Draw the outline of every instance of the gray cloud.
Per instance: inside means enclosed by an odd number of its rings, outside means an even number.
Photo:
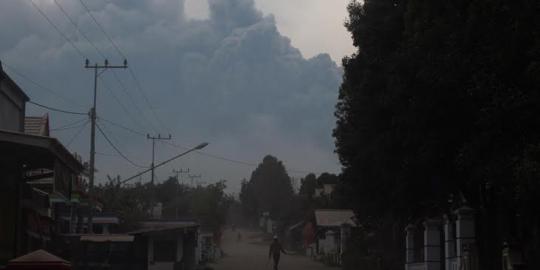
[[[209,0],[210,16],[205,20],[187,20],[183,13],[183,1],[154,0],[150,1],[115,0],[111,1],[86,1],[96,17],[128,57],[159,117],[169,126],[168,130],[160,128],[133,81],[124,71],[117,71],[130,96],[119,90],[110,72],[103,76],[104,82],[112,88],[131,113],[129,118],[108,92],[100,91],[100,111],[102,116],[134,128],[150,130],[153,125],[163,133],[172,132],[179,143],[194,144],[202,139],[213,142],[207,151],[257,162],[268,152],[284,160],[287,165],[313,171],[337,170],[338,165],[334,155],[331,133],[334,123],[333,110],[342,73],[326,53],[305,60],[299,50],[293,47],[289,39],[281,35],[272,16],[264,16],[255,7],[253,0]],[[0,24],[3,38],[0,42],[0,58],[29,76],[54,88],[70,99],[83,100],[82,104],[88,104],[90,99],[91,77],[82,67],[83,59],[24,1],[1,1],[0,6]],[[60,1],[76,20],[79,28],[113,61],[122,60],[82,7],[71,2]],[[226,178],[233,180],[249,176],[250,168],[231,168],[221,162],[200,156],[187,159],[184,164],[198,168],[213,179]],[[52,3],[40,2],[40,6],[90,59],[101,59]],[[110,131],[117,134],[124,150],[143,163],[148,162],[148,145],[145,140],[114,130],[111,126]],[[31,98],[56,106],[88,110],[80,105],[67,103],[54,96],[48,95],[19,79],[20,84],[28,87]],[[98,161],[102,174],[111,173],[128,174],[134,170],[120,160],[112,162]],[[71,146],[79,152],[87,153],[84,137]],[[70,117],[54,114],[53,122],[68,122]],[[174,153],[172,149],[163,149],[162,156]],[[58,133],[65,142],[70,134]],[[105,142],[101,141],[100,146],[106,150]]]

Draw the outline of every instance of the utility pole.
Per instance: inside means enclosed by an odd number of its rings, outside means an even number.
[[[194,183],[193,180],[196,179],[200,179],[202,177],[201,174],[197,175],[193,175],[189,174],[188,177],[190,178],[190,182],[192,187],[194,186],[193,183]]]
[[[127,68],[127,61],[128,60],[124,59],[123,65],[109,65],[108,61],[106,58],[103,66],[96,63],[94,65],[90,65],[89,59],[86,59],[85,64],[85,69],[94,69],[94,82],[93,101],[93,105],[90,110],[91,128],[90,154],[89,183],[88,193],[90,198],[89,203],[90,208],[88,218],[88,233],[93,234],[93,225],[92,221],[93,215],[93,203],[92,199],[94,182],[95,164],[95,130],[97,115],[96,111],[97,95],[97,87],[98,77],[104,72],[108,69],[123,69]]]
[[[155,159],[155,141],[158,140],[171,140],[171,137],[170,133],[168,137],[161,137],[161,135],[159,133],[157,137],[151,136],[148,133],[147,135],[147,139],[151,139],[152,141],[152,154],[151,173],[151,182],[152,186],[154,184],[155,172],[154,174],[155,169],[154,165]]]
[[[189,168],[185,169],[185,170],[181,168],[179,170],[173,169],[172,172],[176,174],[176,177],[177,181],[180,181],[179,175],[180,177],[180,175],[185,173],[189,173]]]

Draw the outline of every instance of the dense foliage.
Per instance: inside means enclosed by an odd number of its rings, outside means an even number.
[[[121,186],[113,181],[97,187],[96,193],[104,206],[104,211],[118,215],[121,221],[121,230],[128,231],[137,228],[137,223],[146,219],[151,218],[151,209],[158,203],[162,203],[162,218],[167,220],[184,219],[194,219],[199,221],[202,227],[217,231],[225,224],[228,207],[233,203],[234,199],[224,193],[225,185],[224,181],[219,182],[205,186],[201,186],[191,187],[186,185],[180,184],[176,178],[170,178],[164,182],[156,184],[137,184],[130,186]]]
[[[267,155],[253,172],[249,181],[243,181],[240,194],[240,200],[247,216],[254,218],[267,211],[272,218],[281,220],[289,218],[292,213],[295,198],[293,189],[291,184],[291,180],[282,162],[273,156]]]
[[[335,192],[329,193],[323,189],[323,184],[329,184],[336,185],[338,182],[338,176],[334,174],[326,173],[321,173],[318,177],[315,174],[311,173],[302,178],[300,188],[298,194],[299,198],[302,203],[302,208],[303,212],[310,214],[314,209],[324,208],[328,209],[337,207],[337,201],[335,197]],[[320,189],[319,193],[316,189]]]
[[[423,216],[441,214],[448,210],[448,200],[451,195],[478,209],[481,263],[484,269],[500,269],[500,260],[485,258],[499,258],[503,241],[517,241],[525,249],[530,266],[539,265],[535,250],[540,249],[539,212],[540,110],[540,20],[536,14],[540,7],[539,1],[524,0],[506,1],[499,0],[445,1],[407,0],[366,0],[362,3],[354,1],[349,6],[350,17],[346,26],[352,34],[357,53],[343,60],[344,76],[336,111],[337,125],[334,131],[337,152],[344,167],[343,178],[350,204],[365,222],[373,225],[374,231],[397,230],[392,224],[406,222]],[[402,252],[402,246],[382,243],[385,252]],[[398,238],[388,242],[403,241],[398,233]]]

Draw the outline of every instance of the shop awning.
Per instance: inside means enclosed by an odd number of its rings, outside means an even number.
[[[62,163],[62,164],[74,172],[80,173],[83,169],[83,165],[55,138],[32,135],[6,130],[0,130],[0,161],[4,164],[23,164],[27,170],[46,168],[54,168],[56,159]]]
[[[91,242],[131,242],[134,240],[134,236],[130,235],[100,235],[95,234],[91,235],[83,235],[80,237],[80,241]]]

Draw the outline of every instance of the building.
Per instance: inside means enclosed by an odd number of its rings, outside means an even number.
[[[405,229],[406,235],[405,241],[406,251],[405,249],[406,257],[405,270],[473,270],[478,269],[477,253],[475,231],[475,225],[474,210],[464,205],[453,213],[446,215],[442,218],[427,218],[416,223],[409,224]]]
[[[137,261],[135,269],[148,270],[171,270],[180,269],[191,270],[195,269],[198,263],[197,258],[197,248],[199,223],[191,221],[148,221],[141,223],[141,229],[128,233],[134,236],[134,257],[133,261]]]
[[[346,243],[351,227],[357,227],[354,211],[347,209],[316,209],[314,212],[316,237],[315,242],[309,247],[308,247],[310,255],[314,256],[330,264],[341,264],[341,256],[345,249]],[[306,224],[307,226],[311,224]]]
[[[9,76],[4,71],[0,61],[0,130],[9,130],[24,133],[24,124],[26,103],[30,99]]]
[[[220,237],[219,233],[217,233],[210,228],[206,228],[201,226],[198,232],[198,241],[196,251],[197,261],[199,264],[203,264],[214,261],[220,258],[222,254],[220,246],[220,240],[216,238]]]
[[[53,239],[58,234],[60,227],[55,223],[54,208],[51,204],[51,200],[57,195],[64,198],[70,198],[70,188],[73,182],[83,170],[83,166],[57,139],[37,134],[25,133],[25,113],[26,103],[29,99],[16,83],[4,72],[0,62],[0,204],[4,206],[0,208],[0,266],[5,265],[7,261],[34,249],[44,249],[49,250],[56,249]],[[47,178],[53,184],[50,191],[44,191],[29,184],[30,181]],[[48,133],[48,129],[41,131]]]
[[[74,238],[71,247],[73,250],[71,260],[75,269],[105,269],[124,270],[139,269],[138,262],[135,258],[134,247],[134,236],[125,234],[93,234],[91,235],[83,235]]]

